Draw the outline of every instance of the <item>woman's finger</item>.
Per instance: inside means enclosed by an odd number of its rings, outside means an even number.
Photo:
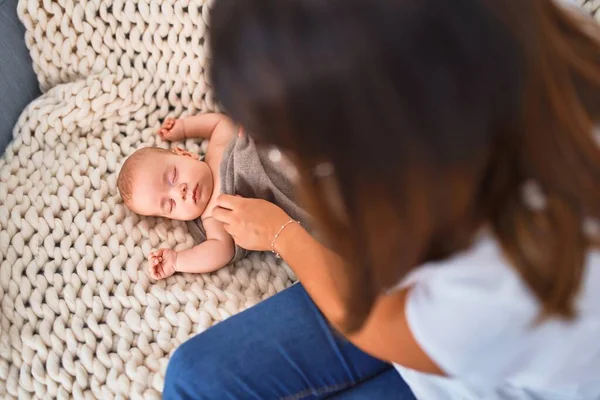
[[[234,241],[234,243],[237,243],[237,234],[236,236],[233,230],[233,225],[225,223],[223,223],[223,227],[226,232],[231,236]]]
[[[233,213],[234,212],[229,209],[219,207],[215,207],[213,210],[212,214],[213,218],[222,223],[227,224],[231,224],[233,217]]]
[[[231,225],[227,223],[223,223],[223,227],[224,229],[234,240],[235,242],[235,238],[232,233],[232,227]]]
[[[216,203],[219,207],[231,210],[234,210],[244,199],[243,197],[227,195],[226,194],[222,194],[217,198]]]

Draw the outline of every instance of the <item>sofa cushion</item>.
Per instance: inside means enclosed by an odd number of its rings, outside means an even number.
[[[17,16],[16,8],[18,0],[0,0],[0,124],[0,156],[12,138],[12,130],[19,116],[26,105],[40,94],[38,83],[32,67],[32,62],[24,41],[24,28]]]

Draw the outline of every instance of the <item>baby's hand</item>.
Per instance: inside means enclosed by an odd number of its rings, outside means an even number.
[[[170,141],[177,141],[181,140],[185,138],[185,132],[183,120],[179,119],[167,118],[159,130],[158,134],[163,140]]]
[[[175,269],[177,258],[177,252],[173,250],[169,249],[160,249],[156,251],[149,254],[149,273],[152,278],[157,280],[164,279],[172,275],[176,272]]]

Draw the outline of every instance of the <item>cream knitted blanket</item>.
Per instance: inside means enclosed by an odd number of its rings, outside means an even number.
[[[120,162],[139,146],[168,145],[157,140],[155,132],[165,117],[216,110],[206,73],[207,59],[206,34],[210,0],[21,0],[17,9],[26,29],[26,40],[44,94],[24,111],[14,131],[14,140],[0,161],[0,398],[159,399],[169,354],[183,341],[219,321],[289,286],[294,278],[288,268],[276,265],[272,257],[256,255],[208,276],[177,275],[155,284],[146,273],[146,257],[151,250],[163,246],[180,249],[193,244],[184,224],[138,217],[127,211],[118,197],[115,181]],[[598,11],[600,0],[580,0],[590,12]],[[190,140],[185,144],[189,151],[201,152],[201,144]]]
[[[255,255],[210,275],[178,275],[157,283],[148,278],[146,257],[151,250],[162,246],[179,249],[193,246],[185,224],[135,216],[124,207],[116,189],[116,174],[123,159],[140,146],[156,145],[168,147],[154,135],[164,117],[210,111],[216,108],[207,78],[207,19],[211,2],[199,0],[30,1],[20,1],[17,11],[26,28],[26,40],[41,87],[45,93],[25,110],[14,130],[14,139],[0,163],[0,399],[33,398],[159,399],[169,354],[189,337],[289,286],[294,276],[268,256]],[[189,151],[202,152],[200,142],[188,141],[185,145]]]

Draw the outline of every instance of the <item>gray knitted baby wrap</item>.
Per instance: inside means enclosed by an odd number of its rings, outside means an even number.
[[[246,134],[240,137],[236,134],[225,150],[220,168],[220,179],[222,193],[250,198],[264,199],[277,205],[281,208],[292,218],[299,221],[306,227],[309,222],[309,216],[297,203],[294,196],[294,188],[292,182],[285,175],[279,162],[271,160],[269,156],[269,149],[256,146],[255,142]],[[207,239],[201,220],[197,219],[188,224],[190,232],[197,243],[201,243]],[[236,245],[234,257],[231,262],[236,261],[246,256],[248,251]]]

